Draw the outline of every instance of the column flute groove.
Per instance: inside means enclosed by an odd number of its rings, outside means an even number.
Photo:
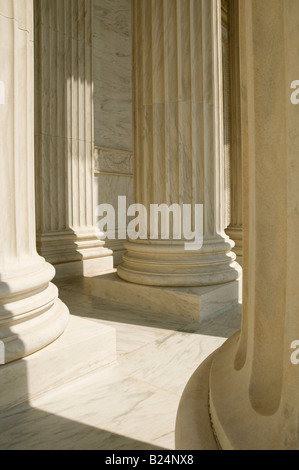
[[[68,321],[68,308],[58,299],[58,290],[51,282],[55,272],[54,268],[36,253],[34,179],[34,87],[33,42],[33,0],[25,0],[20,3],[5,0],[0,3],[0,42],[1,78],[5,86],[5,103],[0,105],[0,195],[1,199],[0,212],[0,317],[1,364],[17,360],[43,348],[56,339],[63,333]]]
[[[241,332],[234,335],[215,353],[210,371],[209,386],[209,402],[212,423],[222,449],[253,450],[299,450],[299,373],[298,362],[292,359],[293,341],[298,341],[299,333],[298,304],[299,259],[297,245],[299,227],[298,154],[298,110],[290,101],[291,90],[290,85],[298,70],[297,59],[299,20],[299,4],[290,0],[248,0],[239,2],[240,36],[240,62],[242,101],[241,111],[243,160],[243,206],[244,228],[243,285],[243,319]]]
[[[37,233],[37,244],[38,252],[54,265],[58,276],[100,274],[113,268],[112,252],[106,248],[104,242],[97,237],[95,227],[95,213],[93,189],[94,169],[94,143],[92,53],[92,0],[48,2],[46,9],[43,0],[35,0],[35,27],[40,39],[35,48],[35,74],[40,90],[36,97],[36,185],[38,197],[45,203],[37,207],[38,228]],[[44,168],[42,179],[39,171]],[[47,116],[43,110],[48,107]],[[44,75],[49,75],[49,80],[45,79]],[[48,35],[51,41],[45,41]],[[48,200],[50,194],[50,205]]]
[[[232,0],[229,2],[228,15],[229,41],[228,47],[229,51],[230,109],[231,107],[230,118],[230,193],[231,197],[230,204],[230,223],[225,232],[235,241],[234,253],[236,253],[238,262],[242,265],[243,254],[243,228],[242,205],[242,144],[241,113],[241,105],[242,97],[241,93],[240,74],[239,17],[239,0]]]
[[[118,268],[118,275],[125,280],[142,284],[169,286],[200,286],[227,283],[239,278],[240,269],[231,250],[233,243],[225,234],[221,212],[221,187],[223,175],[222,160],[222,100],[221,33],[220,29],[221,7],[219,0],[138,0],[133,0],[134,54],[134,128],[135,178],[135,201],[144,204],[150,214],[150,204],[179,204],[204,205],[204,241],[201,250],[186,251],[184,247],[186,240],[163,239],[160,232],[158,240],[144,240],[128,240],[126,244],[127,252],[124,256],[124,261]]]

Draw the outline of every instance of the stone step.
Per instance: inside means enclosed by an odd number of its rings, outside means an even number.
[[[115,273],[110,273],[99,276],[91,276],[85,277],[86,283],[88,287],[88,294],[93,296],[111,300],[133,307],[158,313],[171,314],[187,318],[193,321],[203,320],[229,308],[233,305],[241,302],[241,279],[225,284],[203,287],[192,287],[188,288],[182,287],[177,288],[173,287],[160,287],[135,284],[123,280]]]

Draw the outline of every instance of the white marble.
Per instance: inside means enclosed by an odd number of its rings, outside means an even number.
[[[63,335],[47,347],[23,359],[1,367],[0,372],[1,389],[0,404],[0,413],[8,413],[10,408],[25,402],[29,403],[37,397],[77,378],[88,374],[99,368],[112,363],[116,360],[116,345],[115,330],[110,326],[97,323],[71,315],[70,320]]]
[[[95,145],[122,150],[132,151],[132,58],[131,35],[131,0],[114,0],[108,1],[94,0],[93,5],[93,51],[94,73],[94,102],[95,124]]]
[[[133,54],[134,155],[135,161],[134,185],[135,200],[145,206],[149,215],[150,204],[191,204],[193,211],[195,204],[203,204],[203,220],[197,223],[202,226],[203,244],[201,249],[186,252],[183,237],[179,240],[163,240],[160,232],[157,240],[150,240],[149,231],[147,240],[129,240],[125,245],[127,251],[117,271],[122,279],[137,284],[171,287],[207,286],[228,283],[237,279],[241,271],[232,252],[233,242],[224,234],[223,205],[223,113],[221,39],[221,1],[192,0],[170,1],[133,0],[132,4]]]
[[[222,84],[223,92],[223,150],[224,172],[224,182],[222,195],[223,197],[224,227],[228,227],[230,220],[231,200],[230,189],[230,181],[231,177],[230,172],[230,146],[231,148],[230,139],[231,118],[230,94],[231,96],[229,79],[230,77],[229,48],[228,14],[227,1],[221,1],[221,8],[222,16],[221,20],[222,46],[222,72],[223,80]]]
[[[126,196],[127,207],[133,203],[133,179],[129,176],[125,176],[120,174],[116,176],[112,175],[105,175],[95,173],[95,189],[94,187],[95,194],[95,206],[102,204],[111,204],[115,210],[116,222],[116,226],[117,228],[118,210],[118,196]],[[126,230],[127,226],[125,225],[119,228]]]
[[[35,166],[37,195],[36,202],[37,236],[37,250],[48,261],[55,265],[59,276],[75,276],[106,271],[106,267],[113,268],[112,252],[104,247],[104,242],[98,239],[95,232],[94,183],[94,108],[92,66],[93,55],[92,48],[92,0],[79,0],[75,2],[63,0],[56,2],[36,1],[35,16],[35,77],[36,81],[35,96]]]
[[[110,450],[122,449],[126,450],[135,449],[159,449],[159,439],[161,438],[168,448],[174,448],[174,441],[172,432],[175,426],[175,416],[179,397],[128,377],[117,369],[96,373],[75,383],[32,403],[33,408],[14,415],[6,419],[1,419],[0,444],[0,449],[52,449],[70,449]],[[167,434],[171,437],[165,443],[165,438]]]
[[[209,375],[209,406],[211,421],[221,448],[227,450],[299,450],[299,367],[291,362],[291,346],[293,338],[297,338],[299,327],[298,304],[299,257],[298,246],[299,218],[299,199],[298,180],[299,168],[298,151],[299,137],[298,133],[299,121],[298,109],[291,102],[288,95],[292,79],[298,72],[299,3],[291,0],[248,0],[238,3],[240,26],[241,114],[242,122],[244,248],[243,259],[244,272],[243,291],[243,318],[241,332],[233,336],[215,353]]]
[[[30,401],[30,405],[26,404],[11,411],[10,415],[0,415],[0,449],[84,449],[95,450],[174,449],[177,414],[183,389],[199,364],[207,355],[225,341],[225,335],[215,336],[214,332],[219,329],[220,315],[209,326],[208,330],[193,332],[194,324],[188,325],[187,319],[159,314],[153,314],[102,299],[87,296],[88,285],[85,280],[73,282],[61,281],[60,288],[62,299],[70,303],[70,314],[85,318],[77,319],[82,322],[87,321],[92,332],[91,322],[96,328],[103,323],[109,328],[114,327],[116,331],[117,361],[112,365],[84,376]],[[100,352],[101,340],[97,346]]]
[[[132,59],[131,0],[94,0],[93,5],[93,69],[94,91],[94,136],[96,148],[94,165],[95,169],[95,198],[96,204],[105,203],[111,204],[117,209],[117,195],[126,196],[129,204],[133,204],[133,147],[132,136],[133,132],[132,123]],[[123,241],[115,240],[107,240],[106,246],[113,251],[114,266],[119,265],[123,260],[124,247]]]
[[[94,192],[95,208],[100,204],[111,204],[115,211],[115,227],[116,231],[115,235],[115,239],[105,239],[105,246],[113,251],[114,266],[117,266],[122,260],[122,256],[125,251],[124,244],[125,238],[118,239],[118,196],[126,196],[127,207],[134,203],[133,179],[132,175],[123,175],[119,169],[120,173],[112,175],[112,174],[95,173],[94,180]],[[124,225],[119,228],[126,233],[127,227],[128,226]],[[111,166],[111,160],[110,162],[110,168]],[[98,220],[96,217],[96,223]]]
[[[211,424],[208,406],[209,384],[209,376],[211,364],[213,357],[212,353],[196,370],[188,382],[181,398],[178,409],[176,421],[175,436],[175,448],[182,450],[219,450],[218,444],[215,439],[214,432]]]
[[[227,338],[202,335],[198,333],[194,334],[179,332],[176,331],[157,339],[155,343],[151,343],[119,359],[120,366],[129,376],[152,384],[159,388],[181,395],[186,384],[186,380],[190,378],[200,363],[209,356],[212,352],[223,344]]]
[[[21,2],[12,2],[8,0],[1,0],[0,5],[0,42],[1,81],[5,84],[5,102],[0,109],[0,285],[0,338],[4,353],[3,362],[8,363],[33,353],[49,344],[62,334],[68,322],[68,308],[59,300],[57,288],[51,283],[55,273],[54,268],[38,255],[36,249],[35,222],[34,155],[34,58],[33,29],[33,0],[25,0]]]
[[[80,293],[76,296],[72,303],[73,292],[69,293],[61,287],[61,294],[62,298],[69,306],[71,314],[90,319],[117,329],[117,353],[121,356],[136,351],[143,346],[170,335],[174,330],[188,328],[189,320],[178,317],[175,317],[165,314],[149,312],[146,310],[130,307],[116,302],[112,302],[108,300],[90,297],[86,300],[80,300]]]
[[[113,264],[114,264],[113,257],[110,253],[110,249],[107,256],[107,252],[102,253],[102,256],[89,259],[84,259],[77,261],[73,261],[66,263],[59,263],[55,265],[55,281],[56,283],[59,279],[98,275],[99,273],[103,274],[110,273],[114,271]],[[97,255],[101,254],[97,250]]]
[[[150,286],[134,284],[121,279],[114,273],[110,273],[105,275],[89,277],[86,282],[90,287],[89,293],[96,297],[100,297],[113,300],[130,306],[148,310],[150,312],[161,312],[188,319],[197,321],[211,317],[219,312],[224,310],[237,303],[240,299],[240,280],[235,281],[221,285],[201,287],[170,287]]]
[[[122,151],[114,149],[109,149],[101,147],[95,147],[95,171],[101,173],[105,173],[119,175],[123,174],[129,176],[133,176],[133,156],[132,152]]]
[[[239,4],[238,0],[231,0],[228,8],[230,30],[228,48],[228,55],[227,59],[229,68],[228,73],[229,83],[227,83],[229,96],[227,105],[229,108],[229,114],[225,122],[228,123],[229,157],[230,183],[230,223],[226,230],[227,235],[235,242],[234,252],[236,253],[238,263],[242,266],[243,246],[243,231],[242,202],[243,198],[242,193],[242,179],[243,175],[242,166],[242,132],[246,134],[246,129],[242,131],[241,106],[242,97],[241,93],[240,72],[240,59],[239,16]]]

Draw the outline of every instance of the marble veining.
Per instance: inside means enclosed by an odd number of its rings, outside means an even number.
[[[174,449],[176,416],[182,392],[193,372],[206,357],[225,341],[225,334],[220,332],[225,330],[227,325],[234,333],[236,329],[231,327],[230,315],[216,317],[208,322],[192,323],[185,319],[136,309],[103,299],[88,296],[88,283],[84,280],[70,281],[64,280],[59,283],[61,298],[68,303],[71,315],[80,317],[115,328],[116,332],[117,358],[116,363],[93,372],[46,394],[21,407],[13,410],[10,415],[0,418],[0,449],[32,449],[36,450],[55,449],[84,449],[127,450]],[[233,315],[236,327],[241,314],[235,311]]]
[[[132,71],[131,26],[131,0],[116,0],[110,1],[94,0],[93,29],[93,56],[94,78],[94,108],[95,130],[95,145],[123,150],[132,151],[132,83],[131,79]]]

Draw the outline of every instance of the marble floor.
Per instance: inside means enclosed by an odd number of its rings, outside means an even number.
[[[241,305],[237,306],[199,323],[191,323],[188,319],[143,311],[99,298],[89,296],[86,280],[60,283],[60,297],[68,306],[72,315],[88,318],[90,320],[112,326],[116,329],[117,358],[116,362],[50,392],[37,399],[13,409],[10,414],[0,417],[0,450],[145,450],[174,449],[174,435],[176,416],[181,396],[189,379],[202,361],[240,327],[241,317]]]

